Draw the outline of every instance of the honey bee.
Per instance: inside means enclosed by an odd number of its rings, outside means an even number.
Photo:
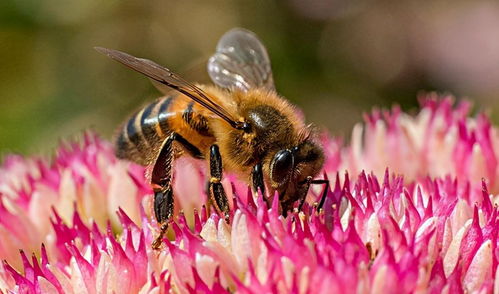
[[[175,158],[183,154],[188,154],[195,158],[209,160],[210,179],[208,184],[209,195],[225,218],[229,222],[229,207],[225,191],[221,183],[223,171],[235,173],[251,185],[255,192],[259,191],[264,195],[272,195],[277,191],[280,201],[281,210],[284,217],[298,200],[300,210],[311,184],[326,184],[318,209],[322,206],[329,184],[328,180],[312,179],[322,170],[324,155],[321,145],[314,141],[316,131],[306,124],[293,106],[275,91],[269,57],[264,46],[254,33],[243,29],[233,29],[222,36],[217,45],[216,52],[208,61],[207,70],[215,85],[195,85],[186,81],[175,73],[149,60],[135,57],[113,49],[95,48],[100,52],[149,78],[155,83],[177,91],[151,103],[130,117],[119,130],[115,144],[116,156],[151,168],[150,181],[154,194],[154,213],[160,227],[159,235],[152,244],[153,248],[159,248],[173,213],[174,199],[172,188],[172,164]]]

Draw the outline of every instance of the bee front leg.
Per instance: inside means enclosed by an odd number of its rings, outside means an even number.
[[[304,191],[303,195],[300,199],[300,202],[298,207],[298,211],[301,211],[304,203],[306,199],[307,193],[310,187],[310,185],[315,184],[320,184],[325,185],[325,188],[321,196],[321,199],[317,207],[317,211],[320,211],[324,204],[327,193],[329,189],[329,180],[325,179],[312,180],[312,177],[309,176],[304,183],[306,185],[306,189]]]
[[[210,196],[214,198],[219,210],[224,214],[225,221],[229,223],[229,218],[230,216],[229,211],[229,207],[225,191],[221,182],[222,178],[222,159],[219,151],[219,147],[215,144],[210,147],[210,171],[211,177],[209,183],[209,188]]]
[[[317,211],[320,211],[322,208],[325,202],[326,197],[329,190],[330,184],[328,179],[320,179],[316,180],[313,180],[309,183],[312,184],[320,184],[325,185],[325,187],[322,194],[321,199],[317,208]]]
[[[266,197],[265,190],[265,185],[264,181],[262,164],[258,162],[253,168],[251,176],[252,180],[253,189],[255,193],[261,192],[263,199],[266,203],[269,208],[270,204],[268,198]]]
[[[286,218],[288,214],[288,211],[291,211],[292,207],[293,207],[294,201],[283,201],[280,203],[282,212],[281,211],[282,216]]]

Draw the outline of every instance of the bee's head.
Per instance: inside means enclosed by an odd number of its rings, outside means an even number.
[[[314,178],[320,171],[324,162],[324,155],[321,147],[317,144],[307,139],[303,141],[299,144],[289,149],[284,149],[276,152],[271,160],[269,169],[270,173],[270,180],[272,188],[277,190],[282,200],[294,201],[304,196],[308,189],[307,177]]]

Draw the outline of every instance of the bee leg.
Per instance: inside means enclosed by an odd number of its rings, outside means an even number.
[[[171,170],[174,156],[173,147],[173,143],[175,139],[175,133],[172,133],[165,141],[154,165],[151,176],[151,185],[153,186],[154,194],[154,211],[157,222],[160,224],[160,232],[152,244],[153,249],[159,249],[163,240],[164,235],[168,228],[168,221],[173,214],[174,202],[171,180]]]
[[[215,144],[210,147],[210,171],[211,177],[209,183],[209,189],[210,195],[214,198],[217,205],[221,212],[223,212],[226,222],[230,221],[229,220],[229,207],[227,197],[224,189],[221,183],[222,175],[222,159],[219,151],[219,147]]]
[[[302,183],[306,185],[306,189],[301,190],[304,191],[300,197],[300,202],[298,207],[298,211],[301,211],[307,196],[310,185],[312,181],[312,177],[310,176],[308,176],[304,182],[305,183]]]
[[[320,184],[325,185],[325,189],[324,189],[322,194],[321,199],[317,208],[317,211],[320,211],[322,208],[325,202],[326,197],[329,190],[330,185],[329,180],[325,179],[321,179],[317,180],[313,180],[309,183],[312,184]]]
[[[204,155],[201,152],[197,147],[193,145],[178,133],[174,133],[170,136],[172,136],[174,141],[178,142],[183,148],[186,151],[193,157],[197,159],[204,159]]]
[[[304,204],[306,199],[307,193],[305,193],[305,194],[302,198],[301,196],[300,202],[298,207],[298,211],[302,211],[302,208]]]
[[[264,201],[265,201],[268,207],[270,207],[270,204],[265,194],[265,186],[264,182],[262,165],[263,164],[259,163],[253,167],[252,174],[252,180],[253,190],[257,193],[258,193],[259,189],[261,193]]]
[[[173,192],[171,186],[166,189],[159,189],[154,191],[154,209],[155,215],[157,220],[160,225],[160,233],[155,239],[152,244],[152,248],[156,250],[160,248],[163,241],[163,238],[168,228],[168,222],[173,214],[174,203]]]
[[[156,159],[151,176],[151,183],[154,193],[154,211],[157,222],[160,224],[160,232],[152,244],[153,249],[159,249],[162,243],[164,235],[168,228],[168,222],[173,215],[174,207],[174,199],[172,187],[172,179],[171,172],[174,155],[174,151],[173,144],[176,142],[182,145],[183,148],[189,152],[192,156],[202,158],[201,152],[194,146],[177,133],[172,133],[164,142],[160,152]]]
[[[294,203],[294,201],[284,201],[286,202],[281,202],[281,205],[282,213],[281,213],[283,217],[287,217],[288,212],[291,211],[292,207]]]

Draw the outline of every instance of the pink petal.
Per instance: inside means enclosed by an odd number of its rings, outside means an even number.
[[[492,278],[492,243],[490,240],[486,240],[480,247],[476,253],[469,267],[467,272],[464,277],[463,283],[465,290],[471,293],[475,291],[479,291],[484,282]]]

